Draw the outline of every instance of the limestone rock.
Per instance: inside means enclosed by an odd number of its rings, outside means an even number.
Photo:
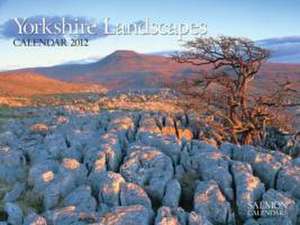
[[[30,130],[34,133],[46,134],[49,130],[49,129],[48,125],[47,125],[43,123],[37,123],[33,125],[30,127]]]
[[[99,189],[98,198],[100,204],[103,203],[110,207],[119,206],[120,204],[120,195],[121,187],[125,182],[124,178],[119,174],[110,171],[103,174],[101,182],[99,185]]]
[[[97,204],[95,199],[91,194],[91,188],[88,186],[80,186],[71,193],[64,198],[63,202],[64,206],[76,206],[76,209],[82,212],[92,212],[96,210],[96,204]]]
[[[152,205],[150,200],[147,194],[140,186],[133,183],[123,183],[121,187],[120,198],[120,202],[122,206],[137,205],[142,205],[147,208],[152,210]]]
[[[269,189],[263,196],[263,198],[261,204],[265,205],[265,207],[270,207],[270,210],[266,210],[261,212],[261,217],[268,217],[273,219],[274,220],[277,218],[278,221],[282,221],[283,217],[284,218],[291,220],[292,224],[295,225],[297,224],[297,217],[298,209],[296,203],[291,197],[286,194],[277,191],[273,189]],[[273,211],[273,215],[268,215],[269,211]]]
[[[18,204],[14,203],[7,202],[6,204],[5,202],[4,210],[7,214],[8,215],[8,219],[7,220],[9,224],[14,225],[18,225],[22,224],[23,220],[23,214],[22,210]]]
[[[251,167],[249,164],[236,161],[232,163],[231,170],[232,172],[235,185],[236,193],[236,202],[238,209],[238,213],[239,215],[244,221],[253,216],[249,210],[249,205],[254,205],[262,196],[265,190],[264,184],[260,182],[260,181],[257,177],[253,176]]]
[[[187,225],[212,225],[205,217],[192,211],[190,214],[189,212],[188,221]]]
[[[21,151],[18,151],[14,150],[7,146],[1,146],[0,144],[0,179],[9,183],[13,183],[17,181],[23,181],[25,178],[25,158]]]
[[[118,136],[114,133],[107,133],[101,137],[101,142],[100,149],[105,153],[106,157],[106,164],[108,169],[112,171],[117,171],[122,158],[122,151]]]
[[[112,208],[112,212],[105,214],[103,218],[101,219],[100,224],[101,225],[123,225],[127,224],[134,225],[150,225],[150,217],[149,212],[144,206],[138,205],[133,205],[131,206],[121,207],[117,207],[113,209]]]
[[[68,206],[70,207],[61,208],[50,211],[48,211],[45,213],[45,217],[47,221],[47,224],[51,224],[56,225],[60,224],[69,225],[75,224],[78,225],[82,225],[87,224],[81,221],[80,220],[80,214],[76,211],[76,207],[74,206]]]
[[[47,222],[45,218],[35,213],[30,213],[24,220],[24,224],[22,225],[47,225]]]
[[[120,169],[120,172],[127,181],[140,185],[148,193],[151,198],[158,200],[162,200],[165,188],[167,183],[173,176],[173,168],[172,163],[170,158],[161,152],[156,150],[142,151],[144,150],[139,150],[131,153],[126,158],[123,164]]]
[[[276,186],[276,188],[282,191],[288,192],[292,194],[295,198],[300,199],[300,167],[295,165],[288,165],[280,170],[278,174]]]
[[[162,203],[165,207],[166,206],[173,208],[177,208],[178,207],[181,194],[181,187],[179,181],[175,179],[174,179],[172,180],[171,180],[167,183],[164,197],[163,198]]]
[[[56,179],[58,171],[59,166],[58,162],[57,162],[53,160],[46,160],[44,161],[39,163],[32,166],[29,171],[28,180],[29,185],[33,186],[35,191],[37,192],[41,192],[51,183]]]
[[[25,190],[26,186],[24,183],[20,183],[19,182],[15,183],[11,191],[6,193],[3,200],[5,202],[13,202],[17,200]]]
[[[231,221],[231,209],[230,205],[226,200],[215,181],[202,181],[198,183],[194,196],[194,211],[199,214],[207,217],[210,222],[218,224],[225,224]]]
[[[187,216],[185,212],[183,212],[184,214],[182,215],[181,213],[181,215],[176,212],[176,209],[175,211],[168,207],[162,206],[158,211],[157,215],[155,219],[155,225],[177,225],[186,224]]]

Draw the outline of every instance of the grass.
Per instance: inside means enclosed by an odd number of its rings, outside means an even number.
[[[7,120],[14,119],[22,119],[28,117],[28,115],[23,115],[17,112],[16,108],[5,106],[1,106],[0,104],[0,130],[1,132],[4,127],[4,125],[9,121]]]
[[[14,114],[14,109],[9,107],[4,106],[0,106],[0,129],[2,129],[2,128],[8,120],[17,117]]]
[[[28,190],[19,197],[21,198],[18,198],[17,202],[25,214],[29,213],[30,208],[31,209],[35,209],[37,213],[41,213],[43,210],[43,202],[41,196],[39,196],[36,192],[35,194],[32,190]]]
[[[83,100],[92,101],[95,99],[97,100],[100,95],[101,97],[101,94],[97,93],[92,93],[86,92],[87,93],[82,93],[78,92],[80,93],[61,93],[57,94],[41,95],[36,95],[31,98],[34,100],[43,100],[52,99],[69,101],[78,100]]]

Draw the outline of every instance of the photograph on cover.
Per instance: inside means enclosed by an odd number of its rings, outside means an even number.
[[[59,0],[0,0],[0,225],[300,225],[300,4],[300,0],[253,0],[249,1],[227,0],[154,0],[150,1],[132,0]]]

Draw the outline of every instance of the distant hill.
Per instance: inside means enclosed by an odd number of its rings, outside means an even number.
[[[96,62],[85,64],[69,64],[49,67],[25,69],[13,71],[9,73],[26,74],[32,74],[31,80],[35,76],[45,76],[52,79],[68,82],[100,84],[111,90],[144,89],[147,88],[158,88],[163,86],[168,83],[196,76],[209,68],[209,66],[202,67],[198,67],[187,64],[178,64],[169,57],[162,56],[141,54],[131,51],[121,50],[123,51],[117,51]],[[292,81],[299,81],[300,77],[300,64],[290,64],[266,63],[262,68],[255,81],[255,87],[265,89],[272,89],[276,80],[283,80],[288,79]],[[72,91],[81,90],[82,86],[79,87],[74,84],[58,83],[62,85],[46,85],[46,78],[39,80],[44,81],[46,88],[55,87],[61,91]],[[54,90],[40,89],[38,87],[45,85],[40,84],[35,79],[35,83],[28,81],[28,88],[32,83],[31,87],[37,88],[37,92],[51,92]],[[67,85],[68,88],[59,88]]]
[[[136,52],[123,50],[125,51],[117,51],[96,62],[87,64],[72,64],[43,68],[38,68],[30,69],[30,71],[46,75],[46,76],[66,81],[81,82],[94,82],[102,84],[109,88],[117,89],[140,88],[147,88],[163,86],[165,82],[176,79],[177,77],[188,76],[194,73],[200,69],[189,65],[179,64],[175,62],[169,57],[157,56],[136,53]]]
[[[29,97],[35,95],[57,94],[68,93],[91,92],[102,92],[106,90],[106,89],[99,85],[81,84],[76,84],[68,82],[61,81],[50,78],[37,73],[31,72],[24,70],[25,71],[20,71],[0,72],[0,96],[16,96]]]

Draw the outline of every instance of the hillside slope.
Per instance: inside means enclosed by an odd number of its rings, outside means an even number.
[[[45,68],[37,68],[32,70],[34,71],[58,79],[67,81],[88,82],[95,82],[100,83],[109,88],[117,89],[157,87],[163,86],[165,82],[175,79],[178,77],[187,76],[194,73],[200,69],[190,66],[191,65],[178,64],[168,57],[147,55],[145,54],[141,54],[131,51],[121,51],[117,51],[94,63],[84,64],[77,64],[63,65]]]
[[[94,82],[102,84],[108,88],[119,89],[132,89],[160,87],[167,83],[188,77],[196,76],[210,67],[208,66],[198,67],[187,64],[179,64],[177,63],[169,57],[140,54],[132,51],[117,51],[94,63],[82,64],[63,65],[45,68],[36,68],[34,71],[54,78],[67,81],[84,82]],[[262,85],[263,86],[271,84],[275,80],[288,79],[292,81],[299,80],[300,76],[300,64],[288,64],[268,63],[263,66],[257,77],[257,85]]]
[[[134,89],[153,88],[158,88],[170,83],[176,81],[197,76],[210,68],[209,66],[198,67],[187,64],[181,64],[177,63],[169,57],[153,55],[140,54],[132,51],[121,50],[115,52],[96,62],[85,64],[68,64],[49,67],[45,67],[17,70],[10,73],[18,73],[40,75],[59,80],[80,83],[91,83],[100,84],[109,89],[118,90]],[[273,89],[276,80],[284,80],[288,79],[293,82],[300,81],[300,64],[290,64],[268,63],[263,66],[255,80],[255,86],[259,89],[265,89],[266,87]]]
[[[29,97],[35,95],[59,94],[66,93],[92,92],[102,92],[106,89],[99,85],[80,84],[76,84],[63,81],[61,81],[46,77],[40,74],[26,71],[22,72],[22,71],[14,72],[0,72],[0,96],[16,96]]]

